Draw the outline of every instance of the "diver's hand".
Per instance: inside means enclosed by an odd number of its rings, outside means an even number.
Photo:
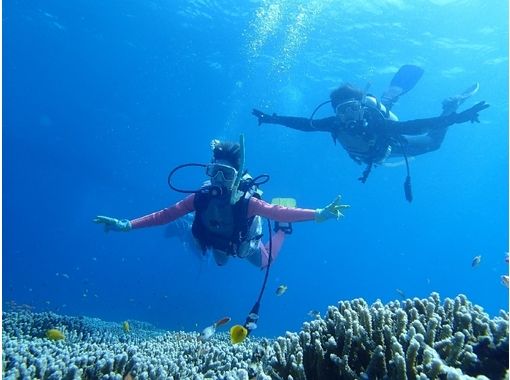
[[[118,219],[105,216],[97,216],[92,221],[99,224],[104,224],[105,233],[112,230],[115,231],[129,231],[132,227],[130,221],[126,219]]]
[[[485,101],[483,101],[476,104],[472,107],[464,111],[457,114],[455,114],[455,123],[463,123],[469,121],[472,123],[476,122],[479,123],[479,117],[478,113],[483,110],[484,110],[490,106],[489,104],[485,103]]]
[[[344,216],[341,211],[344,209],[350,208],[350,205],[345,205],[341,204],[341,197],[342,196],[338,195],[333,202],[328,205],[322,209],[317,209],[315,213],[315,222],[319,223],[323,222],[329,219],[339,219]]]
[[[276,116],[276,114],[270,115],[267,114],[259,110],[255,109],[252,110],[252,115],[256,116],[258,120],[258,124],[259,126],[264,123],[273,123]]]

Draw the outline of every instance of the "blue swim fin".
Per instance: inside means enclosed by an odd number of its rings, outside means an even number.
[[[389,110],[398,99],[402,95],[406,93],[412,89],[417,83],[424,73],[423,69],[417,66],[413,65],[403,65],[394,76],[391,81],[390,85],[386,91],[382,95],[381,101],[386,107]]]

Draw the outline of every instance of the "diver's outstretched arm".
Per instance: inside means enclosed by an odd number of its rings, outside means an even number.
[[[259,110],[253,108],[252,114],[258,118],[258,125],[267,124],[277,124],[294,129],[307,132],[322,131],[331,133],[334,129],[335,116],[323,119],[313,120],[312,122],[309,118],[286,116],[279,116],[275,114],[270,115],[266,114]]]
[[[421,135],[429,132],[435,129],[445,128],[455,123],[455,122],[451,116],[442,116],[430,118],[404,121],[393,121],[389,120],[385,121],[384,131],[391,135]]]
[[[479,112],[489,107],[489,105],[483,101],[476,104],[470,108],[462,112],[458,113],[455,112],[450,114],[432,118],[421,119],[399,122],[387,120],[384,126],[385,132],[391,135],[420,135],[435,130],[444,128],[456,124],[464,123],[469,121],[472,123],[476,122],[479,123]]]

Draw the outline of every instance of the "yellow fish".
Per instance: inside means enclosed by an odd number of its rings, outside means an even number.
[[[282,284],[283,285],[278,286],[278,288],[276,290],[276,295],[279,296],[283,295],[287,290],[288,288],[287,286]]]
[[[124,321],[122,325],[122,327],[124,331],[124,332],[129,333],[130,331],[130,326],[128,321]]]
[[[232,327],[231,326],[230,333],[231,341],[233,344],[237,344],[243,342],[248,334],[248,330],[244,327],[240,325],[236,325]]]
[[[46,336],[48,339],[56,341],[57,340],[61,340],[65,339],[63,332],[57,329],[50,329],[46,331]]]

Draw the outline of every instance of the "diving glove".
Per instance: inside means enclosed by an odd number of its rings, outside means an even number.
[[[105,233],[112,230],[115,231],[129,231],[132,227],[130,221],[126,219],[118,219],[105,216],[97,216],[92,221],[99,224],[104,224]]]
[[[276,115],[277,114],[269,115],[259,110],[255,109],[252,110],[252,115],[256,116],[258,120],[258,124],[259,126],[264,123],[274,123]]]
[[[456,114],[454,119],[456,124],[457,123],[463,123],[469,121],[472,123],[476,122],[479,123],[479,117],[478,113],[483,110],[491,106],[483,101],[476,104],[470,108],[466,110]]]
[[[329,219],[338,219],[344,216],[341,211],[344,209],[350,208],[350,205],[345,205],[341,204],[341,197],[342,196],[338,195],[335,200],[324,208],[316,210],[315,215],[315,222],[319,223],[323,222]]]

